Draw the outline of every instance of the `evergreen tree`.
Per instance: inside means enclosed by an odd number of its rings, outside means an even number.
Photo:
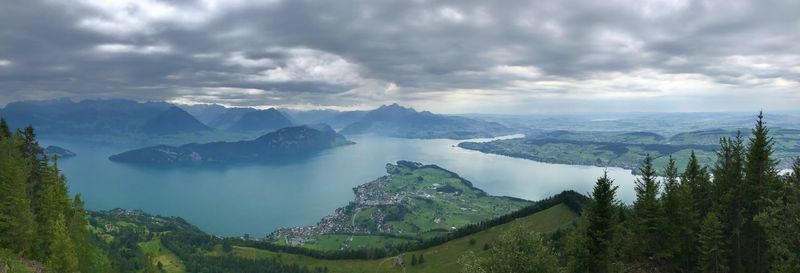
[[[800,272],[800,182],[800,157],[794,163],[792,172],[787,175],[783,181],[779,183],[780,191],[780,198],[769,200],[766,208],[756,216],[756,222],[764,229],[766,240],[768,246],[767,253],[770,259],[769,271],[781,273]]]
[[[605,273],[610,271],[614,257],[612,243],[615,238],[617,204],[615,194],[618,187],[613,186],[613,182],[606,173],[598,179],[593,190],[592,197],[582,215],[578,226],[570,235],[567,251],[570,259],[568,265],[571,272],[588,272]]]
[[[73,244],[69,237],[66,227],[66,223],[63,214],[57,214],[56,218],[51,222],[53,224],[44,228],[50,229],[49,235],[50,233],[52,237],[52,242],[49,246],[49,251],[50,255],[47,260],[48,268],[55,272],[71,273],[75,272],[79,272],[77,254]]]
[[[710,178],[705,167],[701,167],[694,151],[692,151],[688,162],[684,172],[681,177],[681,182],[685,187],[687,192],[687,197],[691,199],[694,211],[697,212],[697,218],[702,219],[711,207],[713,198]],[[698,227],[700,221],[698,220],[694,222]]]
[[[654,264],[649,264],[653,261],[657,262],[663,255],[662,233],[664,221],[661,207],[658,200],[659,188],[659,183],[656,177],[656,172],[652,165],[652,159],[648,154],[645,158],[639,170],[641,174],[641,178],[636,178],[635,185],[636,199],[634,202],[633,227],[633,232],[637,237],[637,241],[634,248],[636,258],[644,266],[658,266]]]
[[[42,210],[50,205],[46,204],[51,200],[44,196],[48,181],[44,178],[49,169],[49,162],[47,158],[44,154],[44,150],[39,146],[34,129],[30,125],[22,130],[18,130],[22,140],[18,148],[27,164],[29,165],[27,183],[27,192],[31,201],[30,206],[32,211],[35,216],[34,243],[32,256],[38,260],[43,261],[47,258],[48,247],[46,243],[48,239],[45,226],[49,224],[45,221],[55,219],[47,217],[55,217],[50,213]]]
[[[705,218],[703,222],[698,236],[699,254],[699,261],[698,266],[699,272],[708,273],[721,273],[728,272],[728,263],[726,254],[724,250],[725,244],[723,243],[725,239],[724,228],[723,224],[719,219],[714,212],[710,212]]]
[[[0,248],[7,248],[21,255],[28,256],[33,244],[34,217],[30,208],[30,201],[27,192],[26,182],[28,174],[29,167],[23,159],[17,147],[18,137],[0,139]]]
[[[800,157],[798,157],[794,160],[794,164],[792,166],[791,172],[787,174],[786,178],[787,182],[792,188],[796,189],[800,189]]]
[[[683,239],[684,245],[681,251],[681,258],[679,258],[679,265],[687,272],[692,272],[697,262],[697,258],[699,255],[697,237],[700,231],[702,222],[708,212],[712,206],[713,201],[712,196],[712,190],[710,178],[706,168],[700,166],[694,151],[692,151],[684,172],[681,177],[680,191],[683,196],[682,200],[683,204],[683,220],[680,221],[683,232]]]
[[[763,227],[754,221],[754,216],[764,210],[771,200],[775,200],[781,193],[778,184],[777,161],[772,159],[774,140],[768,136],[769,132],[763,119],[763,113],[759,113],[752,135],[748,142],[744,182],[742,214],[743,220],[742,236],[744,245],[744,264],[744,272],[766,272],[769,266],[767,246],[763,243],[767,240]]]
[[[662,203],[665,220],[662,227],[664,231],[664,247],[662,251],[673,267],[681,268],[686,271],[690,271],[694,264],[692,260],[694,247],[693,243],[695,234],[692,229],[693,211],[692,199],[689,197],[690,193],[690,189],[682,184],[678,177],[678,171],[675,160],[669,155],[668,164],[664,171],[665,174],[663,182],[664,186],[664,193],[662,197]]]
[[[7,123],[5,119],[4,118],[0,118],[0,140],[6,139],[11,137],[11,132]]]
[[[743,247],[742,240],[742,233],[743,219],[742,206],[745,201],[743,192],[744,164],[744,150],[740,133],[734,138],[724,138],[720,140],[720,148],[717,152],[717,161],[714,167],[713,186],[714,213],[723,225],[723,239],[724,247],[721,251],[727,255],[726,259],[729,263],[730,272],[742,272]]]
[[[48,167],[42,177],[43,192],[39,200],[40,206],[36,215],[38,226],[36,238],[36,246],[40,251],[36,252],[39,260],[50,260],[52,256],[58,254],[53,252],[55,244],[68,244],[60,241],[60,237],[54,233],[63,231],[67,233],[66,217],[71,209],[64,178],[60,173],[56,165]],[[57,219],[63,219],[60,224],[53,222]],[[73,245],[68,235],[66,240],[70,241],[68,245]]]
[[[76,251],[80,272],[90,272],[94,264],[94,259],[93,255],[95,250],[90,239],[91,237],[88,227],[87,215],[84,209],[84,203],[79,193],[72,200],[70,213],[66,217],[68,218],[67,227],[70,237]]]

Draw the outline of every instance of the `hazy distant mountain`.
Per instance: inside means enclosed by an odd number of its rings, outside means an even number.
[[[17,128],[33,124],[39,134],[46,136],[69,135],[128,135],[140,133],[159,134],[170,134],[184,132],[194,132],[206,130],[205,126],[197,126],[198,121],[190,115],[171,104],[163,102],[149,102],[141,103],[129,100],[86,100],[78,102],[67,100],[53,100],[49,101],[24,101],[10,103],[3,109],[1,115],[6,118],[12,128]],[[171,129],[167,127],[176,127]]]
[[[141,131],[147,134],[165,135],[174,134],[199,132],[211,130],[210,128],[182,109],[176,106],[173,106],[162,112],[155,117],[147,121],[142,128]]]
[[[227,128],[229,131],[248,132],[259,132],[270,131],[290,126],[292,125],[291,121],[279,111],[271,107],[270,109],[253,111],[248,112],[243,115],[234,123]]]
[[[305,156],[327,149],[352,143],[343,136],[338,134],[328,126],[323,126],[318,129],[303,125],[305,126],[288,127],[269,133],[254,140],[235,142],[216,142],[201,144],[192,143],[177,147],[164,145],[139,149],[111,156],[110,160],[114,161],[161,165],[185,165],[211,163],[220,163],[246,161],[276,161]]]
[[[342,113],[339,111],[327,109],[317,110],[297,110],[293,109],[279,108],[278,110],[283,113],[292,123],[297,124],[310,124],[317,123],[322,120],[328,119]]]
[[[335,128],[343,128],[358,121],[364,117],[369,111],[348,111],[346,112],[342,112],[338,114],[327,119],[321,120],[317,122],[328,124]]]
[[[289,119],[295,124],[307,124],[322,123],[327,124],[336,129],[341,129],[352,123],[357,121],[362,118],[367,111],[347,111],[325,110],[314,110],[304,111],[288,109],[279,109],[282,113],[286,114]]]
[[[179,107],[187,112],[203,123],[210,126],[210,123],[216,119],[221,115],[227,112],[229,108],[216,104],[197,104],[193,105],[178,105]]]
[[[210,121],[208,125],[214,128],[226,129],[238,121],[246,114],[258,110],[251,108],[227,108],[225,111]]]
[[[482,121],[463,117],[440,115],[426,111],[418,112],[412,108],[403,107],[397,104],[381,106],[377,109],[367,112],[357,121],[344,128],[340,133],[347,134],[373,134],[396,137],[411,138],[439,138],[462,139],[497,136],[511,133],[512,130],[498,123]]]

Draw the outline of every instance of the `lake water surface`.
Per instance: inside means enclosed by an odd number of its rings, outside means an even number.
[[[385,174],[384,164],[405,160],[437,165],[457,173],[488,193],[537,200],[570,189],[583,193],[590,192],[598,176],[602,174],[606,168],[543,163],[462,149],[454,146],[461,141],[443,139],[425,140],[364,136],[348,137],[358,144],[328,150],[305,160],[278,165],[243,164],[220,167],[153,168],[112,162],[107,159],[110,155],[129,150],[131,147],[113,147],[42,140],[42,145],[58,145],[78,153],[77,157],[60,161],[59,165],[68,178],[71,193],[81,193],[89,210],[101,210],[117,208],[140,209],[150,213],[168,216],[180,216],[207,232],[228,236],[247,234],[258,237],[264,236],[276,228],[312,224],[338,207],[345,205],[353,198],[352,188],[375,179]],[[617,198],[628,203],[633,199],[633,177],[628,169],[608,168],[608,172],[619,187]]]

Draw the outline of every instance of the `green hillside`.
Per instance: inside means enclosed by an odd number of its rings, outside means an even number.
[[[504,224],[427,249],[403,253],[405,259],[410,260],[412,255],[422,255],[426,261],[422,264],[402,267],[396,265],[397,257],[392,257],[374,260],[330,260],[316,259],[301,255],[275,252],[247,247],[233,247],[233,255],[249,258],[260,259],[276,259],[286,263],[293,263],[305,265],[314,268],[326,268],[331,272],[449,272],[460,267],[457,263],[460,256],[469,251],[479,253],[483,252],[484,244],[491,244],[498,236],[509,230],[515,225],[521,225],[534,231],[550,233],[562,228],[569,226],[579,217],[563,203],[534,214],[517,219],[509,223]],[[217,251],[213,251],[206,254],[212,256],[226,254],[217,247]]]
[[[518,225],[530,230],[545,233],[550,233],[572,225],[578,216],[575,212],[585,201],[585,197],[573,192],[565,192],[550,198],[538,201],[511,213],[462,227],[445,235],[422,240],[394,241],[391,250],[372,248],[367,244],[358,249],[330,251],[277,245],[266,241],[249,238],[224,238],[208,234],[178,217],[166,217],[151,215],[140,211],[119,209],[109,211],[93,212],[89,215],[91,230],[102,249],[106,250],[113,265],[125,271],[182,273],[187,272],[229,272],[233,268],[242,269],[238,272],[321,272],[375,272],[440,272],[458,267],[457,260],[468,251],[473,251],[480,255],[487,253],[484,248],[491,246],[500,235]],[[393,237],[365,236],[356,240],[385,242]],[[398,252],[408,261],[404,268],[397,266]],[[423,256],[425,262],[412,265],[408,263],[412,258]]]

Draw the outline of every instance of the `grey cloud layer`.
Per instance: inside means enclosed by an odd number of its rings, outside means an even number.
[[[0,11],[0,103],[16,100],[61,97],[120,97],[144,100],[172,100],[182,102],[218,102],[232,105],[337,106],[370,106],[393,100],[437,108],[434,102],[445,100],[461,107],[437,107],[444,111],[485,111],[529,108],[539,102],[574,104],[582,98],[610,102],[604,107],[640,101],[679,101],[720,96],[731,105],[752,106],[740,100],[754,89],[766,95],[758,103],[779,108],[799,102],[800,70],[800,2],[791,0],[741,1],[686,1],[664,0],[636,1],[578,1],[574,0],[514,1],[168,1],[139,1],[12,1]]]

